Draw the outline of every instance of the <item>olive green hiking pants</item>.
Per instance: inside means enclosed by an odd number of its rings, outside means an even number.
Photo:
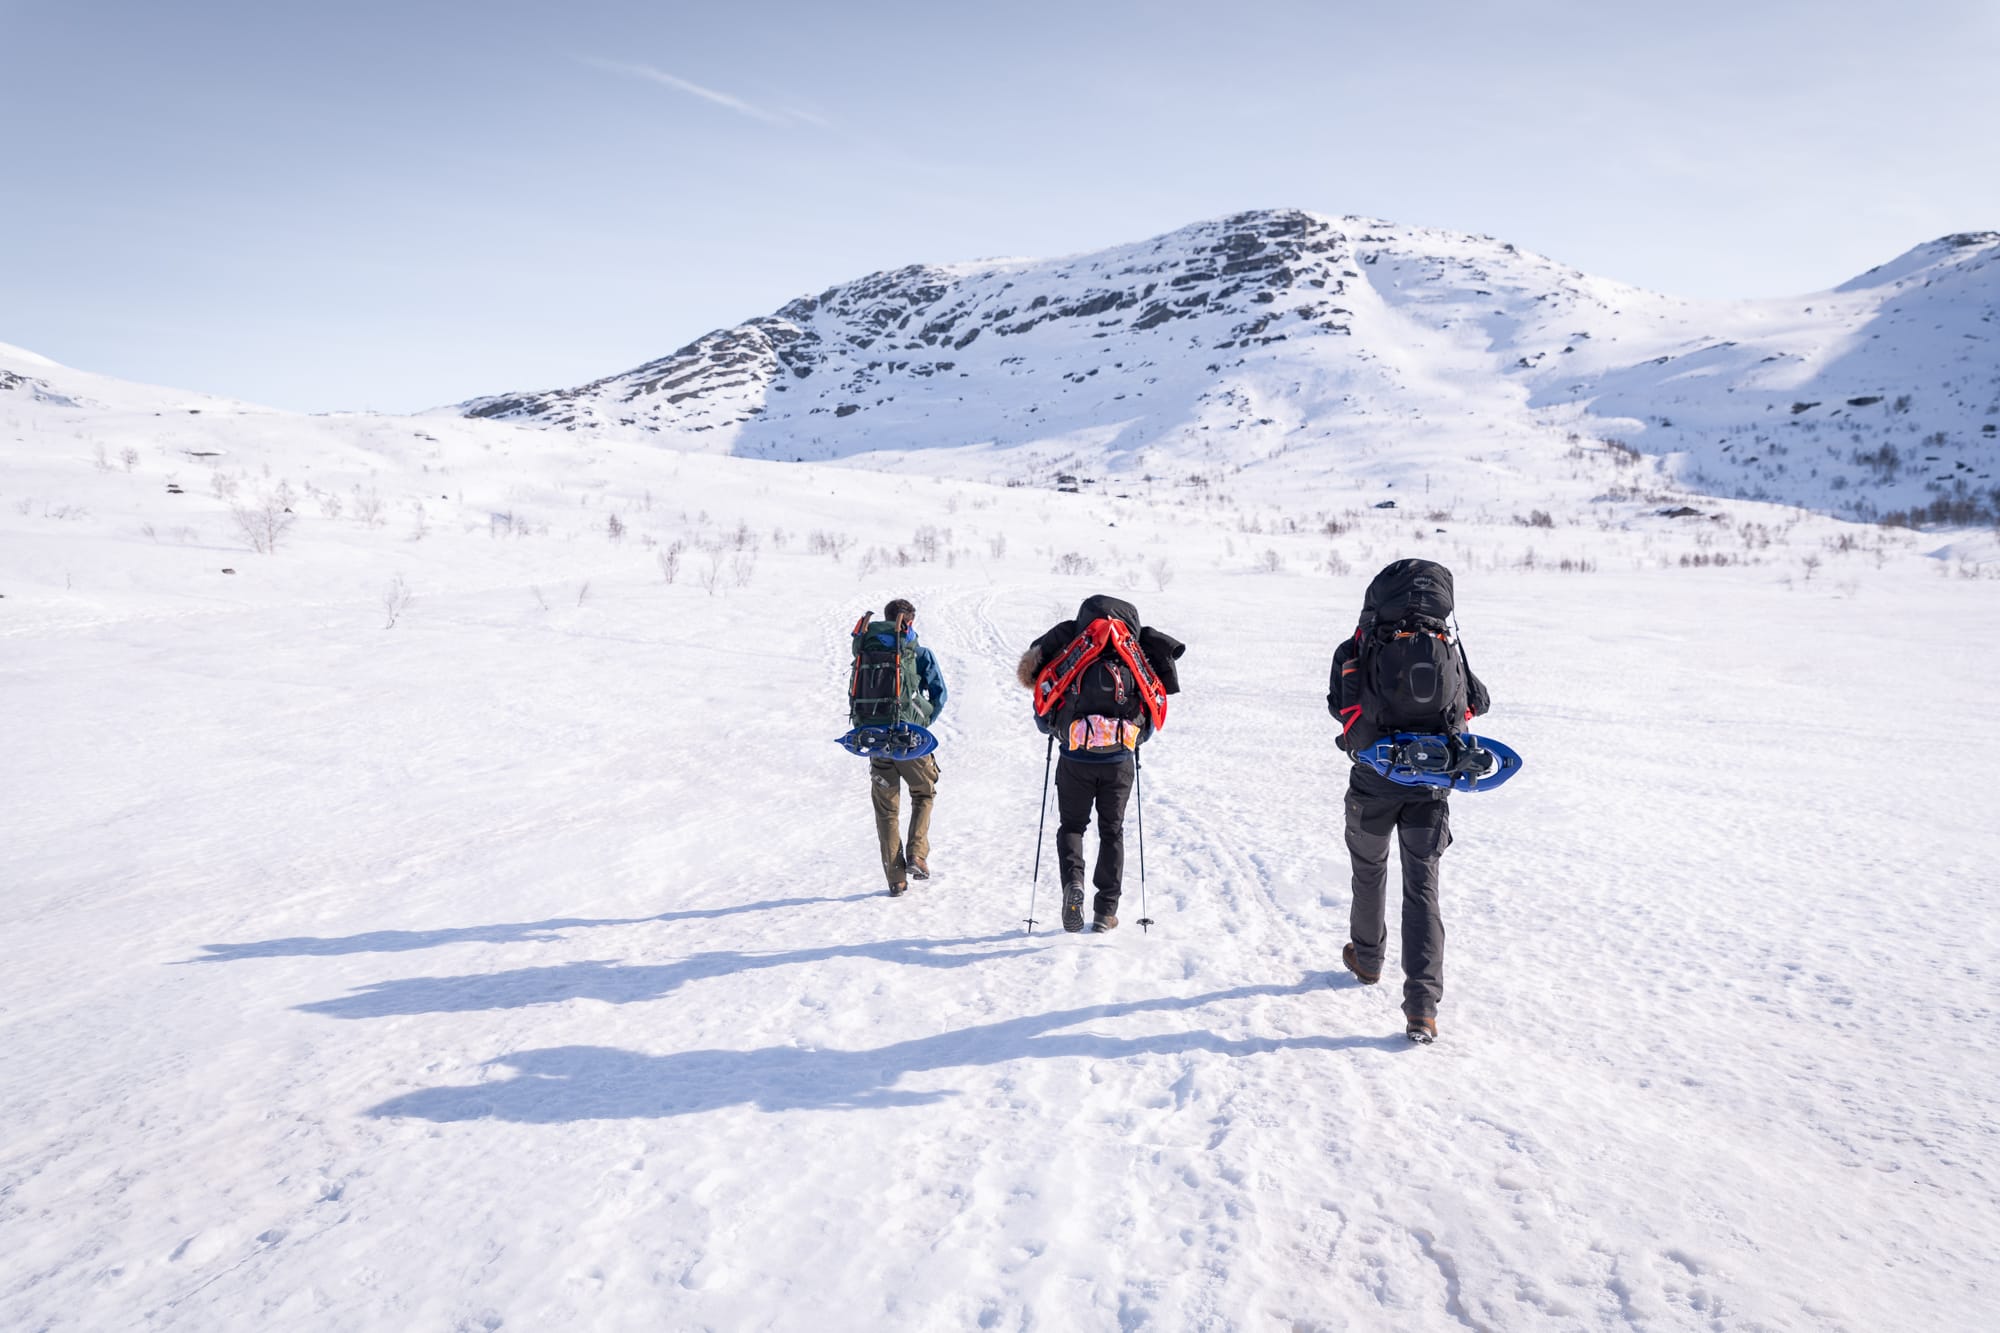
[[[928,861],[928,830],[936,784],[941,773],[934,755],[912,760],[870,760],[871,796],[885,878],[891,887],[908,882],[905,843],[900,830],[900,798],[903,783],[909,784],[911,810],[907,844],[907,855]]]

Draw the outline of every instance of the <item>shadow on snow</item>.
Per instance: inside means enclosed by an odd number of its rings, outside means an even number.
[[[298,1011],[348,1019],[519,1008],[588,998],[618,1005],[655,1000],[692,981],[757,969],[810,964],[851,957],[938,968],[954,968],[1035,951],[1028,947],[958,952],[946,950],[967,945],[990,945],[1021,938],[1012,932],[979,938],[887,940],[767,953],[716,951],[695,954],[671,963],[639,965],[593,960],[475,975],[406,978],[373,983],[350,995],[296,1006]]]
[[[906,1091],[895,1086],[905,1075],[1034,1059],[1074,1058],[1107,1060],[1202,1051],[1232,1058],[1290,1050],[1405,1049],[1405,1038],[1330,1036],[1228,1039],[1202,1029],[1122,1038],[1092,1031],[1061,1032],[1057,1029],[1134,1015],[1192,1010],[1212,1003],[1300,993],[1325,986],[1317,973],[1299,984],[1246,986],[1184,998],[1167,997],[1026,1016],[865,1050],[809,1050],[785,1046],[742,1051],[705,1049],[657,1056],[603,1047],[571,1046],[519,1052],[489,1061],[487,1067],[511,1070],[515,1076],[473,1086],[432,1088],[400,1096],[369,1109],[373,1117],[414,1117],[443,1123],[488,1118],[524,1124],[680,1116],[745,1104],[769,1112],[803,1109],[869,1109],[933,1104],[954,1095],[956,1090]]]
[[[669,912],[642,918],[604,919],[560,918],[531,923],[505,923],[424,931],[377,931],[343,937],[294,937],[252,942],[202,945],[205,955],[184,962],[205,963],[288,956],[330,956],[361,953],[410,951],[461,943],[553,942],[563,930],[718,918],[744,913],[832,903],[861,901],[877,894],[791,898],[713,908]]]

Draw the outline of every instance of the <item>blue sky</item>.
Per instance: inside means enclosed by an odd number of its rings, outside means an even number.
[[[1017,0],[996,6],[868,1],[759,4],[401,0],[0,0],[0,339],[89,370],[308,410],[421,408],[488,392],[572,384],[628,367],[833,282],[912,262],[1073,253],[1131,241],[1241,208],[1292,206],[1491,234],[1597,274],[1691,297],[1770,295],[1823,289],[1946,231],[2000,228],[2000,3],[1990,0],[1647,5],[1553,0],[1506,3]]]

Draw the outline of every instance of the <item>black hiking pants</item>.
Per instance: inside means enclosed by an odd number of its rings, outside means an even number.
[[[1401,920],[1401,963],[1405,978],[1403,1008],[1406,1016],[1435,1018],[1442,990],[1444,932],[1439,905],[1439,860],[1451,841],[1447,800],[1443,789],[1402,786],[1357,765],[1352,769],[1345,805],[1346,840],[1352,867],[1351,937],[1360,966],[1366,971],[1380,973],[1385,959],[1387,866],[1392,835],[1400,845],[1402,889]]]
[[[1082,883],[1085,877],[1084,836],[1095,810],[1100,841],[1092,879],[1095,889],[1093,912],[1101,914],[1114,914],[1121,894],[1123,857],[1123,817],[1135,780],[1135,765],[1131,758],[1109,763],[1080,762],[1064,758],[1057,763],[1055,779],[1059,816],[1057,851],[1062,884],[1066,887]]]

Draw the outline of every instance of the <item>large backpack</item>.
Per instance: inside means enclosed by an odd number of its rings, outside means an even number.
[[[1103,617],[1090,621],[1037,676],[1034,689],[1034,706],[1037,717],[1049,719],[1068,751],[1105,755],[1136,748],[1140,738],[1139,720],[1143,717],[1155,730],[1164,726],[1167,710],[1166,690],[1130,627],[1120,618]]]
[[[865,612],[853,629],[853,668],[850,683],[850,722],[855,726],[879,726],[912,722],[920,724],[929,720],[930,709],[921,694],[914,636],[898,633],[894,622],[871,621]]]
[[[1356,634],[1357,652],[1352,665],[1358,687],[1351,696],[1359,707],[1363,732],[1349,747],[1369,745],[1376,735],[1393,733],[1452,734],[1463,731],[1468,698],[1467,669],[1463,652],[1448,623],[1454,609],[1452,576],[1446,568],[1431,561],[1407,559],[1389,565],[1369,584]]]

